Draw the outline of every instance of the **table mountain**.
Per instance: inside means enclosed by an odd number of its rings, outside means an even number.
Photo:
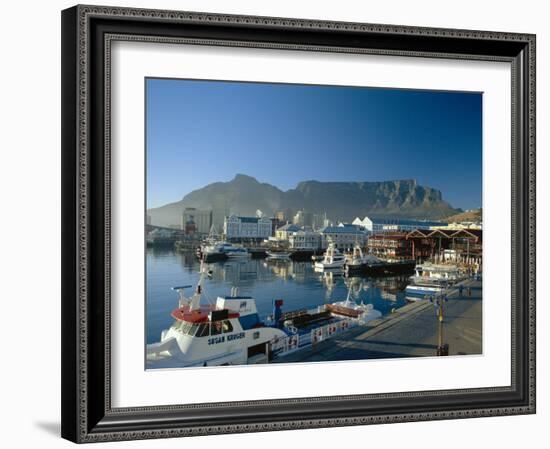
[[[259,210],[270,216],[280,210],[289,210],[294,212],[301,209],[317,214],[326,213],[331,220],[350,221],[357,217],[371,216],[380,217],[425,218],[435,219],[445,217],[460,212],[442,199],[441,192],[432,188],[418,185],[415,180],[397,180],[377,182],[335,182],[305,181],[299,183],[296,188],[285,192],[270,184],[258,182],[255,178],[238,173],[230,182],[215,182],[188,194],[180,201],[149,210],[153,225],[166,226],[180,223],[182,210],[186,207],[218,210],[227,208],[233,214],[252,216]]]

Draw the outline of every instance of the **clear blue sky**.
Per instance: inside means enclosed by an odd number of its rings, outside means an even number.
[[[453,206],[468,209],[482,206],[482,95],[478,93],[461,93],[369,88],[178,80],[146,79],[147,115],[147,207],[155,207],[178,200],[191,191],[217,181],[229,181],[239,172],[286,190],[294,188],[299,181],[308,180],[331,181],[376,181],[400,179],[416,179],[420,184],[442,190],[443,198]]]

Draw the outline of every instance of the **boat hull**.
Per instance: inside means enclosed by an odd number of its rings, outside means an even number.
[[[207,263],[220,261],[224,261],[228,259],[227,255],[223,253],[205,253],[203,257],[205,262]]]
[[[345,270],[349,273],[353,273],[371,275],[382,275],[401,274],[413,272],[415,266],[415,262],[399,262],[395,263],[367,264],[353,264],[355,265],[347,264]]]
[[[344,267],[345,263],[345,261],[328,263],[320,262],[315,262],[314,266],[318,269],[340,269]]]
[[[441,286],[426,286],[410,285],[406,287],[405,292],[406,296],[424,297],[441,293],[445,288]]]

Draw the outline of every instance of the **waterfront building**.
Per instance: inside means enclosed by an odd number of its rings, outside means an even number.
[[[482,256],[482,230],[456,230],[440,229],[434,230],[416,229],[410,232],[396,232],[392,233],[384,232],[370,236],[367,245],[369,253],[384,259],[407,260],[407,259],[422,260],[437,258],[444,261],[458,260],[481,264]]]
[[[296,224],[288,223],[287,224],[280,227],[276,229],[275,234],[276,239],[281,240],[288,240],[291,233],[300,231],[302,228]]]
[[[272,225],[272,231],[271,236],[276,236],[276,230],[281,227],[286,223],[281,221],[277,218],[275,217],[271,219]]]
[[[478,222],[454,222],[438,226],[433,226],[429,229],[436,230],[434,229],[451,230],[482,230],[482,224]]]
[[[187,207],[183,210],[182,217],[182,223],[180,229],[185,230],[186,224],[191,220],[195,225],[195,229],[197,233],[204,234],[208,234],[212,225],[212,210],[201,210],[191,207]]]
[[[263,239],[268,239],[272,234],[272,219],[265,217],[244,217],[233,215],[225,218],[224,225],[224,233],[227,239],[232,240],[248,240],[252,239],[256,240]]]
[[[386,232],[370,236],[367,243],[369,253],[375,256],[383,259],[402,260],[413,259],[412,249],[413,245],[411,241],[407,237],[407,233],[403,232],[388,233]],[[432,247],[428,242],[429,251]]]
[[[446,229],[424,230],[417,229],[405,234],[407,239],[412,242],[411,252],[415,258],[431,258],[437,256],[441,258],[450,257],[445,255],[445,250],[452,250],[454,253],[454,257],[480,265],[482,260],[482,230],[476,229],[462,229],[458,230]]]
[[[290,248],[298,250],[316,251],[323,248],[323,234],[309,230],[299,230],[291,233],[288,237],[289,244]]]
[[[359,226],[348,224],[341,224],[337,226],[328,226],[319,231],[323,238],[322,244],[324,248],[331,244],[336,248],[342,250],[350,250],[356,245],[363,246],[367,239],[368,233]]]
[[[403,231],[409,232],[418,229],[429,229],[434,226],[442,226],[446,224],[440,221],[426,220],[419,220],[395,218],[370,218],[366,215],[362,220],[358,217],[353,220],[352,224],[361,226],[371,233],[376,233],[387,232],[391,233]]]

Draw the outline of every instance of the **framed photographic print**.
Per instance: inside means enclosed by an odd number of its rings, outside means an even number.
[[[535,413],[535,35],[91,6],[76,6],[62,12],[62,184],[63,188],[62,343],[62,435],[75,443]]]

